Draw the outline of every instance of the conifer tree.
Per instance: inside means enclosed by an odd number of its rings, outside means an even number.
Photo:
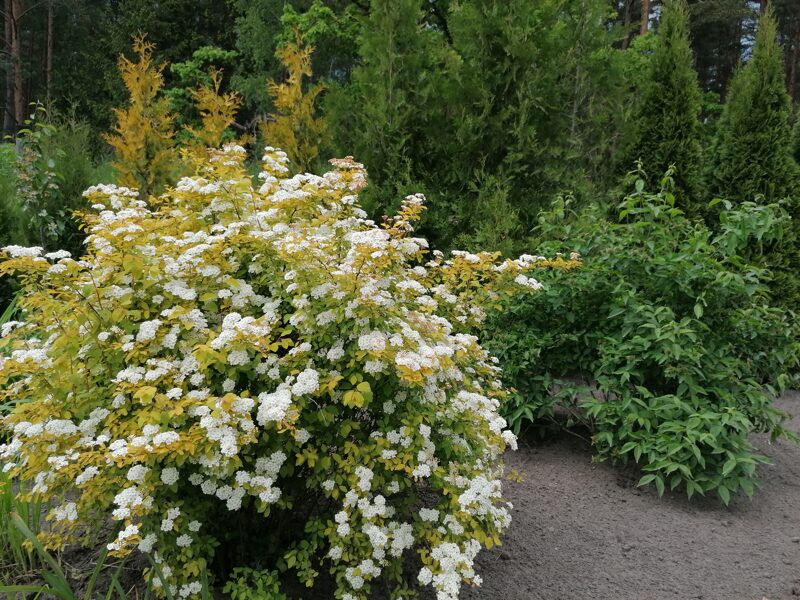
[[[205,148],[217,148],[222,144],[230,127],[235,121],[236,112],[240,108],[242,101],[241,97],[234,92],[221,93],[222,75],[219,70],[213,69],[209,72],[210,84],[201,86],[196,90],[191,91],[196,109],[200,115],[202,125],[198,130],[190,126],[185,127],[186,131],[197,145],[204,149],[203,154],[205,158]]]
[[[768,9],[760,18],[752,58],[738,70],[732,81],[713,150],[713,190],[719,197],[734,201],[754,200],[763,202],[784,201],[793,219],[793,228],[778,246],[753,249],[754,257],[771,270],[774,278],[771,287],[776,302],[796,310],[800,308],[800,277],[796,272],[800,261],[800,204],[794,196],[798,192],[798,167],[793,156],[794,146],[791,125],[791,99],[786,90],[782,50],[778,41],[777,25],[772,10]]]
[[[117,66],[129,95],[128,107],[113,110],[118,121],[113,133],[104,136],[115,152],[114,167],[118,174],[118,183],[139,190],[141,198],[146,199],[149,195],[159,193],[170,179],[177,167],[177,153],[175,147],[174,115],[170,111],[170,101],[161,94],[164,82],[163,73],[164,65],[153,65],[153,44],[149,43],[144,36],[136,36],[134,40],[133,49],[138,58],[137,63],[121,55]]]
[[[319,154],[320,143],[324,137],[327,127],[326,121],[321,117],[316,116],[316,99],[325,88],[322,84],[316,84],[304,90],[304,79],[312,76],[311,59],[314,47],[304,46],[301,35],[297,32],[295,41],[279,48],[276,54],[282,64],[288,72],[288,77],[283,83],[269,82],[268,87],[276,112],[270,115],[271,120],[262,123],[261,130],[267,144],[279,148],[287,153],[293,167],[301,172],[308,171]]]
[[[643,162],[644,169],[655,185],[672,164],[675,168],[674,179],[677,203],[683,209],[693,213],[697,202],[702,200],[702,156],[700,115],[701,97],[689,36],[689,18],[686,0],[668,0],[664,4],[658,30],[656,47],[650,61],[649,76],[643,86],[634,126],[635,134],[631,150],[625,154],[624,170],[629,170],[639,158]]]
[[[360,63],[353,71],[351,83],[344,87],[333,86],[326,102],[338,153],[352,154],[368,168],[370,183],[363,196],[365,208],[377,218],[394,210],[398,198],[413,193],[427,194],[430,209],[424,218],[423,233],[433,238],[436,246],[440,241],[438,235],[450,228],[453,212],[445,208],[446,201],[437,191],[442,179],[451,175],[451,170],[443,166],[442,159],[450,159],[441,150],[443,144],[452,138],[449,122],[444,113],[452,103],[447,84],[456,65],[447,63],[454,57],[440,29],[425,26],[425,11],[419,0],[371,0],[368,18],[364,19],[359,42]],[[429,176],[433,173],[437,179],[432,182]]]
[[[777,25],[772,13],[769,9],[760,19],[752,58],[738,70],[731,83],[715,143],[712,149],[712,165],[711,174],[713,190],[720,197],[734,201],[752,200],[761,195],[767,202],[784,198],[792,194],[796,185],[797,167],[792,155],[791,100],[786,90],[782,50],[777,39]]]

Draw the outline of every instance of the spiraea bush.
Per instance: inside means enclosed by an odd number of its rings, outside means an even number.
[[[246,171],[244,149],[233,145],[210,152],[194,173],[146,204],[132,189],[100,185],[85,192],[94,210],[80,215],[88,232],[86,256],[76,261],[63,252],[43,254],[40,248],[6,247],[0,273],[18,273],[25,290],[21,322],[7,324],[2,332],[14,351],[0,362],[0,399],[24,400],[6,420],[14,438],[1,449],[6,472],[32,484],[31,496],[54,503],[43,539],[50,549],[85,540],[105,522],[117,521],[117,534],[108,547],[119,557],[139,550],[154,560],[147,577],[161,594],[183,598],[199,596],[216,548],[243,522],[251,537],[239,540],[253,556],[260,547],[254,532],[263,531],[274,554],[254,557],[310,586],[327,570],[340,600],[365,599],[377,582],[395,589],[393,597],[408,597],[415,581],[432,585],[440,599],[457,598],[463,582],[480,583],[472,563],[480,548],[496,545],[510,521],[509,504],[502,498],[500,454],[516,440],[497,411],[506,394],[495,362],[469,331],[512,290],[539,288],[529,271],[549,261],[528,256],[500,262],[496,254],[428,254],[426,241],[412,236],[413,224],[424,208],[421,196],[408,197],[398,215],[377,227],[358,206],[357,193],[366,184],[364,167],[350,159],[336,160],[327,174],[288,176],[286,155],[268,147],[257,186]],[[406,581],[407,559],[414,552],[418,570]]]

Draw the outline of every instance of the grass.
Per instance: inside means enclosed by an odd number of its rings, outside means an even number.
[[[0,582],[9,583],[34,572],[41,565],[36,555],[26,543],[26,534],[17,526],[17,521],[25,525],[26,531],[39,531],[41,525],[42,503],[38,501],[26,501],[20,500],[18,495],[19,489],[7,474],[0,472]]]

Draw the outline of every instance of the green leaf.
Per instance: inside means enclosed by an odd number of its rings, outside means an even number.
[[[722,475],[723,477],[728,475],[734,470],[737,465],[737,461],[735,457],[731,457],[723,466]]]
[[[659,497],[663,496],[664,490],[665,490],[665,486],[663,478],[660,475],[655,477],[655,483],[656,487]]]
[[[655,479],[656,475],[654,474],[647,474],[642,477],[639,481],[637,485],[638,486],[642,486],[646,485],[650,483]]]
[[[694,305],[694,313],[697,319],[698,319],[702,318],[704,311],[702,304],[698,303]]]
[[[717,489],[718,494],[723,503],[727,506],[730,500],[730,493],[727,487],[721,484]]]

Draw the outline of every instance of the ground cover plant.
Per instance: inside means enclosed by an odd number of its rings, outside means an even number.
[[[534,266],[569,267],[576,263],[529,257],[498,262],[494,254],[426,254],[426,242],[410,234],[424,207],[420,196],[407,197],[398,215],[377,227],[358,206],[357,194],[365,185],[365,170],[350,158],[332,161],[334,169],[324,175],[288,175],[286,154],[268,147],[257,186],[246,170],[244,148],[230,144],[197,162],[194,176],[182,178],[161,196],[144,199],[129,188],[99,185],[85,192],[92,209],[80,215],[88,234],[86,255],[77,261],[64,252],[43,253],[42,248],[6,247],[0,272],[18,274],[25,293],[20,299],[21,317],[4,325],[3,335],[12,352],[0,361],[0,397],[21,400],[5,422],[14,435],[1,449],[7,475],[32,485],[26,498],[53,502],[41,540],[50,550],[80,541],[94,543],[108,518],[118,523],[115,538],[107,545],[111,557],[139,551],[153,558],[145,577],[162,595],[185,598],[207,592],[201,576],[243,550],[263,563],[243,566],[292,571],[301,582],[311,587],[322,571],[330,572],[338,599],[366,599],[375,584],[393,588],[393,597],[409,597],[412,586],[405,576],[405,557],[413,551],[420,562],[412,579],[435,588],[439,599],[457,598],[462,582],[480,583],[471,565],[480,548],[496,545],[511,519],[501,493],[499,455],[516,440],[497,411],[505,396],[496,363],[469,332],[510,289],[538,290],[539,284],[527,274]]]
[[[517,430],[528,420],[544,426],[565,415],[569,424],[582,423],[591,429],[593,446],[599,458],[639,462],[643,470],[642,484],[653,483],[659,492],[680,487],[689,494],[715,492],[726,504],[737,489],[752,495],[757,464],[767,459],[754,450],[747,436],[752,431],[770,432],[774,437],[788,434],[780,425],[785,416],[770,407],[773,400],[791,384],[798,371],[797,327],[791,314],[769,305],[766,284],[769,272],[746,263],[737,253],[753,244],[775,242],[790,223],[780,206],[747,204],[722,209],[716,233],[703,224],[690,222],[676,206],[668,173],[659,192],[646,192],[644,178],[635,180],[635,191],[625,198],[610,222],[598,208],[575,214],[566,200],[557,201],[551,213],[542,215],[538,234],[551,242],[540,245],[544,252],[578,250],[584,258],[583,269],[542,274],[544,292],[532,298],[521,298],[489,323],[484,334],[487,346],[500,357],[514,392],[504,412]]]

